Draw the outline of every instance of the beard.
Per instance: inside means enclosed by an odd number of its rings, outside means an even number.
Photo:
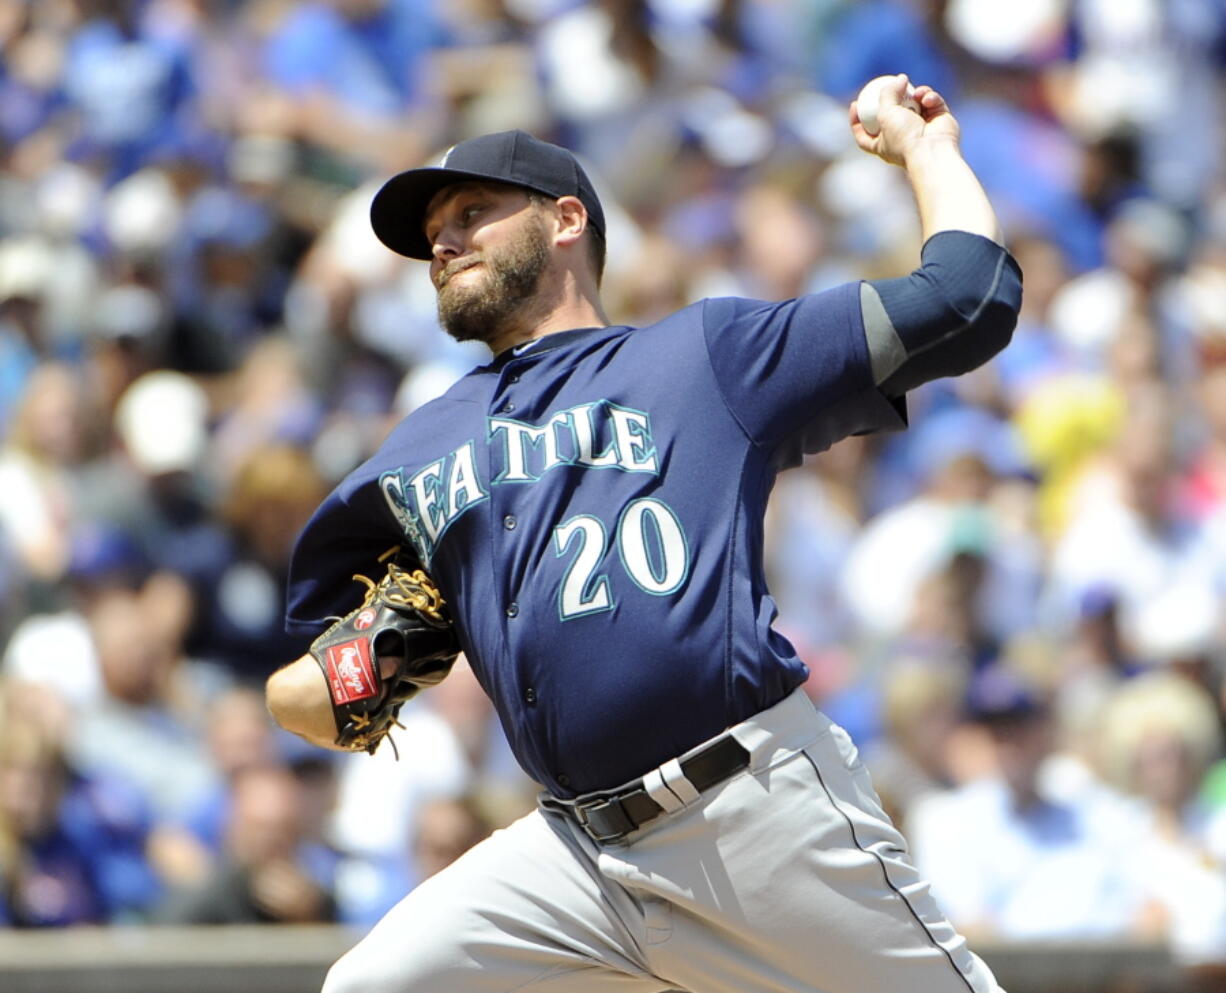
[[[438,292],[438,317],[443,329],[457,341],[480,341],[488,343],[503,334],[514,320],[530,308],[550,259],[549,249],[544,224],[534,217],[516,239],[496,250],[482,253],[474,260],[483,264],[484,276],[472,285],[453,283],[450,276],[475,262],[471,258],[458,262],[452,270],[444,269],[442,275],[448,277]]]

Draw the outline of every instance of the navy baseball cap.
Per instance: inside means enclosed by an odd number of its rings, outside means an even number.
[[[495,181],[516,185],[555,198],[575,195],[587,209],[590,227],[604,239],[605,220],[601,204],[587,176],[570,150],[538,139],[518,129],[481,136],[457,144],[447,152],[440,166],[419,168],[403,172],[384,183],[371,204],[371,224],[376,235],[389,249],[408,257],[429,261],[433,253],[423,230],[426,208],[436,193],[454,183],[469,181]]]
[[[1040,688],[999,661],[988,664],[972,677],[967,692],[968,713],[972,718],[987,724],[1015,723],[1043,716],[1048,710],[1048,702]]]

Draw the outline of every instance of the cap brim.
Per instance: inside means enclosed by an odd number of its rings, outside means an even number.
[[[442,189],[457,182],[474,181],[507,183],[505,179],[482,174],[436,167],[426,167],[402,172],[386,182],[371,201],[370,216],[372,228],[381,242],[394,252],[414,259],[427,260],[432,259],[432,248],[423,230],[426,210],[431,200]]]

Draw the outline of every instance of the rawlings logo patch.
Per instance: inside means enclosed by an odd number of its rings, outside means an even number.
[[[326,664],[329,687],[333,701],[338,705],[342,705],[376,696],[375,676],[368,643],[365,639],[358,639],[327,648]]]
[[[369,608],[362,611],[354,620],[354,628],[358,630],[364,630],[368,628],[373,624],[376,617],[376,610]]]

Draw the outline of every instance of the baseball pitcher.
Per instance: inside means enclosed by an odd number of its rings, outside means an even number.
[[[931,899],[846,733],[816,710],[800,687],[808,673],[790,644],[771,628],[776,611],[762,574],[763,514],[776,474],[847,435],[905,427],[905,393],[922,382],[975,369],[1008,343],[1021,301],[1021,272],[1003,245],[994,211],[959,151],[957,122],[939,93],[896,76],[881,87],[871,135],[851,105],[850,124],[860,148],[904,169],[915,193],[924,239],[920,266],[901,278],[860,282],[782,302],[708,298],[644,328],[609,324],[598,296],[606,234],[601,202],[570,152],[517,131],[487,135],[456,145],[438,167],[413,169],[388,180],[372,203],[373,230],[391,250],[429,263],[442,326],[457,339],[485,341],[493,357],[408,418],[322,504],[300,538],[291,573],[290,628],[323,636],[267,683],[268,706],[281,725],[328,748],[376,748],[405,699],[442,678],[461,649],[496,708],[519,763],[542,787],[537,809],[416,888],[330,970],[325,993],[661,993],[993,993],[999,986]],[[357,604],[352,575],[366,576],[367,597]]]

